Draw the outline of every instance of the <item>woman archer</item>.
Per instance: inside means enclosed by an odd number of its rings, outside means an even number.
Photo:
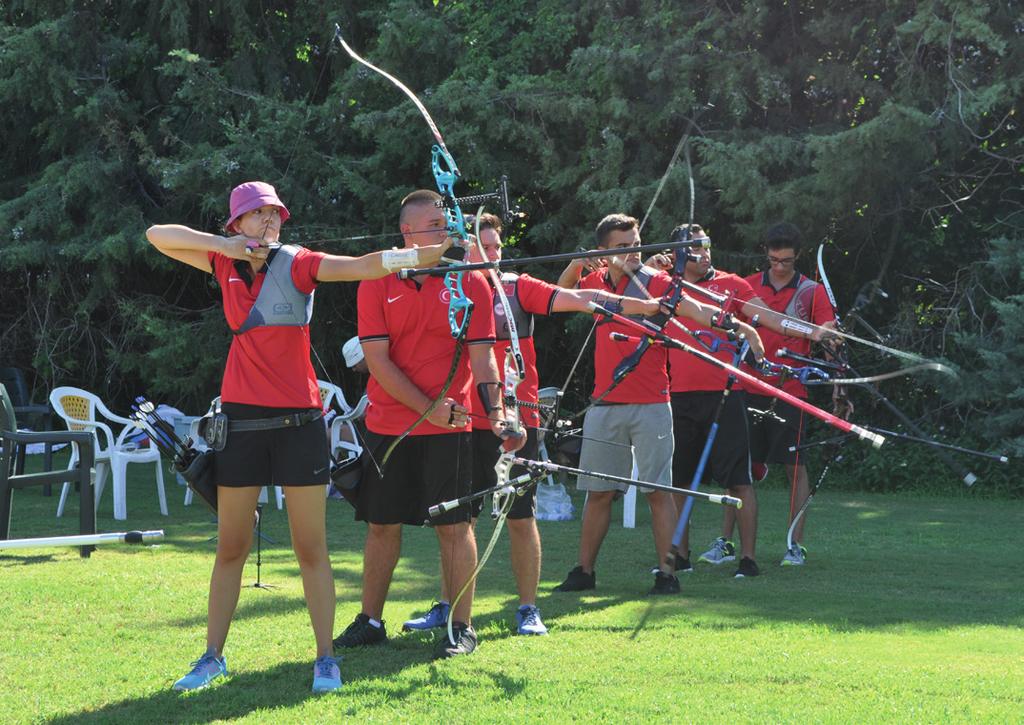
[[[229,236],[210,235],[181,225],[154,225],[147,230],[147,239],[163,254],[215,276],[221,288],[225,318],[234,335],[227,358],[221,389],[221,410],[230,420],[224,448],[216,452],[214,466],[218,500],[218,540],[209,593],[206,651],[173,687],[181,692],[201,688],[228,674],[223,648],[239,596],[242,570],[252,543],[254,510],[262,486],[284,486],[293,547],[300,569],[316,644],[313,692],[327,692],[341,687],[340,671],[332,647],[335,601],[334,581],[326,544],[324,486],[329,483],[330,461],[316,376],[310,359],[310,322],[314,290],[318,283],[367,280],[384,277],[400,267],[434,266],[452,242],[417,248],[376,252],[357,257],[330,255],[278,243],[282,224],[291,216],[271,184],[256,181],[235,186],[230,196],[230,215],[224,227]]]

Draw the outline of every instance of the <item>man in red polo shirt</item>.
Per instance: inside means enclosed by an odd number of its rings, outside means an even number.
[[[359,337],[371,375],[367,390],[370,403],[366,417],[364,478],[357,497],[356,518],[368,522],[363,571],[362,611],[334,644],[343,647],[370,645],[387,641],[382,614],[392,575],[400,554],[402,525],[424,525],[430,505],[469,494],[472,454],[468,414],[473,379],[497,385],[500,378],[492,350],[495,337],[490,288],[480,273],[465,273],[463,280],[464,293],[475,303],[464,343],[453,340],[448,317],[450,294],[441,277],[428,276],[405,280],[393,275],[360,285],[358,296]],[[471,509],[465,505],[433,519],[451,589],[460,588],[476,566],[476,544],[470,525]],[[407,196],[401,205],[400,226],[407,248],[447,237],[445,218],[438,193],[422,189]],[[470,618],[473,591],[471,586],[453,614],[453,642],[446,633],[436,642],[435,659],[473,652],[477,642]],[[465,345],[468,355],[461,358],[446,396],[420,425],[403,437],[382,469],[380,463],[385,451],[426,411],[443,387],[459,343]],[[501,434],[504,414],[499,394],[492,401],[491,426],[496,435]],[[510,450],[523,446],[523,437],[504,441]]]
[[[783,222],[769,228],[764,240],[769,269],[746,278],[763,306],[792,318],[786,325],[787,336],[771,330],[763,331],[766,356],[770,361],[787,363],[776,355],[782,347],[803,356],[809,354],[811,339],[820,339],[820,332],[808,324],[835,329],[835,316],[823,286],[804,276],[794,268],[801,251],[801,234],[795,225]],[[796,408],[780,400],[748,391],[748,406],[751,412],[751,455],[754,462],[785,464],[787,476],[792,483],[791,514],[799,508],[809,493],[809,483],[805,465],[799,460],[799,453],[790,452],[789,447],[799,444],[803,433],[803,413]],[[784,566],[799,566],[805,562],[806,549],[801,545],[806,515],[798,523],[791,548],[780,563]],[[796,379],[787,379],[782,384],[782,390],[807,400],[807,388]],[[765,378],[767,382],[778,385],[778,378]]]
[[[756,562],[757,500],[752,484],[750,451],[745,392],[737,384],[727,397],[719,419],[719,427],[701,483],[710,478],[727,488],[728,494],[742,500],[743,505],[738,511],[730,507],[723,513],[726,531],[700,559],[719,565],[735,558],[735,545],[729,540],[736,520],[740,528],[741,557],[735,578],[758,576],[760,572]],[[680,488],[690,487],[728,378],[727,372],[683,351],[670,349],[669,361],[675,451],[673,458],[673,485]],[[740,312],[748,321],[757,318],[762,337],[772,334],[790,338],[803,334],[791,329],[783,316],[767,308],[745,279],[713,267],[710,247],[692,249],[684,271],[684,278],[716,295],[729,296],[728,310]],[[689,321],[685,325],[708,346],[727,342],[722,332]],[[709,238],[699,224],[678,226],[672,233],[672,239],[688,230],[691,239]],[[689,525],[684,531],[680,551],[687,552],[679,571],[689,571]],[[655,255],[647,263],[663,270],[671,269],[672,261],[668,255]],[[715,355],[718,359],[733,364],[735,347],[721,347]],[[669,326],[672,335],[691,345],[697,345],[694,339],[674,326]],[[816,329],[812,334],[814,340],[820,339],[822,333]]]
[[[673,453],[672,414],[669,404],[668,351],[654,344],[639,358],[634,369],[612,388],[614,369],[636,350],[636,343],[612,341],[609,332],[633,333],[632,329],[614,321],[600,326],[595,349],[595,386],[591,406],[584,419],[581,468],[626,477],[631,475],[634,456],[623,453],[624,448],[634,447],[638,479],[670,486]],[[596,229],[598,247],[623,250],[623,254],[582,278],[583,271],[588,265],[582,260],[573,260],[560,277],[559,286],[610,291],[627,297],[658,298],[671,292],[671,278],[665,273],[642,265],[638,254],[629,250],[641,243],[637,219],[623,214],[612,214],[601,220]],[[572,592],[596,588],[595,566],[597,555],[610,524],[611,506],[615,496],[624,487],[595,477],[579,476],[577,486],[588,493],[583,516],[578,564],[555,590]],[[650,594],[668,594],[680,591],[674,569],[665,564],[677,518],[676,504],[671,494],[659,491],[646,492],[651,514],[657,559],[660,563]],[[675,311],[709,327],[719,309],[683,295]],[[744,322],[737,322],[740,331],[749,338],[756,357],[762,355],[757,332]]]
[[[589,312],[588,304],[593,301],[603,305],[621,305],[624,314],[649,316],[660,314],[658,300],[628,298],[598,290],[567,290],[525,274],[501,273],[501,280],[514,320],[526,374],[516,390],[521,421],[527,430],[527,442],[521,452],[522,457],[536,460],[538,453],[538,428],[541,422],[538,406],[538,376],[533,335],[536,314],[544,316],[559,312]],[[536,487],[528,494],[516,499],[507,517],[512,568],[518,589],[519,603],[515,616],[516,632],[522,635],[548,634],[536,603],[541,564],[541,542],[535,519]],[[479,492],[497,485],[495,467],[502,443],[494,434],[479,396],[473,396],[473,492]],[[482,260],[476,247],[471,248],[468,258],[470,262],[499,261],[502,255],[501,220],[492,213],[480,216],[479,230],[480,242],[488,258]],[[453,592],[444,587],[451,579],[443,575],[441,598],[425,615],[406,621],[402,629],[422,630],[445,625]],[[502,371],[511,333],[504,306],[496,292],[492,289],[497,338],[495,356]],[[480,514],[485,500],[479,498],[474,508],[474,519]],[[522,472],[513,468],[512,478]]]

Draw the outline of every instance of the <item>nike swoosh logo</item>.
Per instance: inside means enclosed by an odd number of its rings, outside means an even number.
[[[667,438],[669,434],[663,434],[658,436],[658,440],[661,440]]]
[[[405,295],[398,295],[400,296],[392,297],[394,298],[390,297],[387,298],[387,302],[390,304],[404,296]]]
[[[313,472],[314,477],[315,476],[320,474],[326,470],[326,467],[322,467],[318,469],[314,471]]]
[[[236,277],[229,277],[229,282],[241,282],[245,281],[240,278]]]

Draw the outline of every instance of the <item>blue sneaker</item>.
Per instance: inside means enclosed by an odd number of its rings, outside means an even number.
[[[449,602],[435,602],[431,608],[425,615],[407,621],[403,624],[402,631],[425,630],[446,626],[450,608]]]
[[[317,693],[321,693],[328,692],[340,689],[342,685],[340,670],[337,661],[334,657],[325,655],[316,659],[314,663],[314,676],[312,688],[312,692]]]
[[[191,663],[192,669],[189,673],[174,683],[173,687],[174,691],[189,691],[203,688],[209,685],[217,678],[228,675],[226,659],[222,657],[218,658],[212,651],[208,650],[197,660]]]
[[[524,605],[519,607],[516,613],[515,620],[518,634],[523,635],[544,635],[548,634],[548,630],[541,620],[539,609],[534,605]]]

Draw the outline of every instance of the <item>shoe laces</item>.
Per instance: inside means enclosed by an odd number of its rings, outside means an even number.
[[[316,660],[314,664],[317,677],[330,678],[334,678],[335,675],[334,670],[337,666],[337,662],[335,658],[328,656],[322,656]]]
[[[435,601],[428,612],[428,616],[436,611],[437,611],[439,616],[443,615],[445,611],[450,605],[439,601]]]
[[[208,653],[204,653],[199,659],[190,663],[192,669],[189,674],[192,675],[199,674],[205,670],[210,664],[219,664],[215,655]]]
[[[539,609],[535,606],[530,606],[528,605],[520,608],[520,613],[522,621],[522,626],[528,626],[537,625],[539,622]]]

